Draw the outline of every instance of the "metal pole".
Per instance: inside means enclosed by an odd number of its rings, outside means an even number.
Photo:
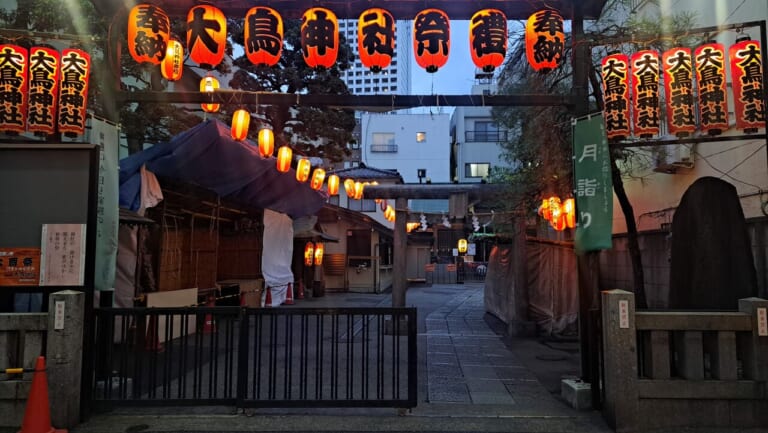
[[[404,307],[405,303],[407,283],[407,263],[406,259],[407,239],[406,225],[407,215],[407,198],[397,198],[395,202],[395,212],[396,217],[394,231],[393,283],[392,298],[392,307]]]

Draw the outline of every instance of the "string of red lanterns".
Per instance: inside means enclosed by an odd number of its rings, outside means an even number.
[[[566,228],[574,228],[576,225],[576,216],[575,201],[572,197],[562,201],[558,196],[552,196],[541,200],[542,202],[538,209],[538,214],[544,219],[550,222],[550,225],[557,231],[562,231]]]

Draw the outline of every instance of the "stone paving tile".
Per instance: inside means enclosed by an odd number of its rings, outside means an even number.
[[[463,377],[461,368],[457,365],[435,364],[428,363],[427,367],[427,371],[429,376],[434,376],[459,377]]]
[[[500,366],[494,366],[495,374],[501,379],[531,379],[536,380],[535,376],[527,369],[523,368],[510,367]]]
[[[435,344],[428,344],[427,349],[428,357],[432,353],[447,353],[452,354],[456,353],[453,345]]]
[[[512,396],[506,392],[499,393],[493,392],[474,392],[470,391],[470,395],[471,399],[474,404],[515,404],[515,401]]]
[[[432,386],[434,384],[466,384],[466,379],[462,377],[456,378],[457,377],[437,376],[429,376],[429,386]]]
[[[441,384],[439,385],[430,385],[428,394],[430,402],[464,402],[469,403],[471,400],[469,392],[464,384]]]
[[[442,336],[428,336],[427,341],[427,343],[431,345],[432,344],[451,345],[452,341],[450,336],[444,336],[440,335]]]
[[[438,364],[447,365],[452,365],[459,366],[459,359],[455,355],[451,354],[438,354],[434,353],[429,355],[428,364],[433,364],[440,365]]]
[[[461,369],[465,377],[470,378],[495,379],[499,378],[496,374],[494,367],[484,366],[486,365],[467,364],[461,363]]]
[[[468,388],[470,392],[478,392],[501,393],[499,392],[508,393],[509,391],[505,384],[499,380],[493,379],[466,378],[466,383]]]

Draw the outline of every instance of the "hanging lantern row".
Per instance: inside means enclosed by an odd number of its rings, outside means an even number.
[[[128,45],[131,56],[139,63],[162,64],[165,79],[178,80],[182,74],[166,72],[165,58],[170,54],[174,59],[183,58],[183,47],[179,50],[180,44],[171,51],[170,22],[166,13],[159,7],[149,4],[140,4],[132,7],[128,20]],[[186,45],[190,58],[203,67],[215,67],[223,59],[227,34],[226,18],[221,10],[211,4],[200,4],[191,8],[187,16]],[[255,6],[247,11],[244,22],[244,45],[246,57],[255,65],[275,66],[280,58],[283,50],[284,26],[282,17],[275,9],[264,6]],[[303,12],[300,32],[302,55],[307,65],[314,68],[331,68],[336,61],[339,49],[338,18],[329,8],[313,7]],[[362,12],[358,19],[358,50],[361,62],[373,72],[378,72],[390,65],[394,55],[396,30],[394,16],[383,8],[371,8]],[[446,64],[450,51],[450,19],[444,11],[434,8],[421,10],[415,17],[412,38],[413,50],[417,64],[432,74]],[[488,73],[503,64],[507,49],[507,18],[499,9],[484,9],[475,13],[470,20],[469,40],[472,59],[475,65]],[[563,20],[559,13],[549,8],[531,15],[526,26],[526,52],[533,69],[545,72],[555,68],[561,63],[564,43]]]
[[[65,49],[60,53],[56,50],[45,47],[33,47],[28,50],[20,46],[9,44],[0,44],[0,74],[3,84],[0,88],[0,98],[4,103],[0,105],[0,131],[15,133],[31,132],[45,134],[54,134],[57,130],[68,135],[76,135],[83,134],[85,126],[89,78],[91,66],[90,57],[86,52],[78,49]]]
[[[574,228],[576,225],[576,216],[575,201],[572,197],[563,201],[558,197],[552,196],[542,200],[542,204],[539,206],[538,213],[542,218],[550,222],[550,225],[557,231],[562,231],[566,228]]]
[[[602,85],[604,100],[604,115],[607,137],[612,140],[622,140],[633,134],[641,138],[649,138],[659,134],[660,124],[660,81],[663,76],[666,99],[667,131],[679,137],[690,136],[697,128],[710,135],[718,135],[729,128],[728,113],[726,69],[729,61],[730,66],[734,99],[734,112],[737,128],[751,134],[765,127],[765,105],[762,94],[764,85],[759,41],[739,38],[730,48],[727,55],[723,45],[716,42],[705,43],[692,51],[684,47],[673,48],[663,53],[661,57],[654,50],[645,50],[635,53],[630,57],[620,53],[612,53],[601,61]],[[694,93],[694,81],[699,91]]]
[[[314,243],[310,241],[305,244],[304,255],[304,264],[307,266],[318,265],[318,266],[322,264],[324,252],[324,244],[321,242],[314,242]]]

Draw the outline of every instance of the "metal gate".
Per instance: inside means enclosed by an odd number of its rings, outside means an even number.
[[[191,307],[187,308],[162,308],[96,309],[96,346],[92,384],[94,407],[103,409],[118,405],[234,405],[238,407],[415,407],[417,398],[416,308],[289,308],[259,309],[232,307]]]

